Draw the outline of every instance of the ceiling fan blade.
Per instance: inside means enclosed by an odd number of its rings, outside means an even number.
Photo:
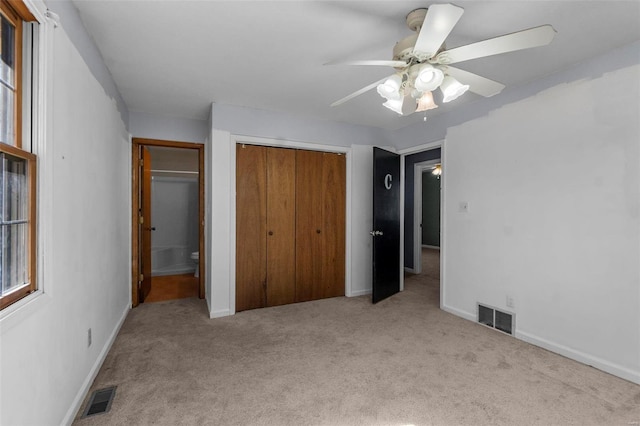
[[[423,55],[428,59],[435,55],[464,12],[464,9],[450,4],[435,4],[429,6],[422,26],[413,50],[414,54],[418,53]]]
[[[389,60],[351,60],[347,61],[332,61],[323,65],[347,65],[370,66],[388,66],[396,68],[404,68],[408,65],[405,61]]]
[[[387,80],[390,77],[386,77],[384,78],[379,80],[343,98],[331,104],[330,106],[333,107],[340,105],[376,87],[380,84]]]
[[[452,64],[478,58],[519,50],[541,46],[549,44],[553,39],[556,33],[555,29],[550,24],[541,26],[505,35],[459,47],[448,50],[441,53],[436,57],[436,62],[442,64]]]
[[[460,83],[469,85],[469,90],[479,95],[486,97],[491,97],[501,92],[506,87],[503,84],[486,78],[470,72],[452,67],[448,66],[444,68],[444,72],[459,81]]]

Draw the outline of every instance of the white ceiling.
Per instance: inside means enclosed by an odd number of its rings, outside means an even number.
[[[391,59],[393,44],[412,33],[405,25],[405,16],[411,10],[433,4],[429,1],[176,1],[73,0],[87,29],[94,39],[130,111],[139,111],[202,119],[206,118],[212,102],[301,114],[318,118],[396,130],[423,119],[421,113],[403,118],[382,106],[382,98],[373,90],[338,107],[330,108],[332,102],[394,72],[389,67],[323,66],[325,62],[349,59]],[[506,91],[640,39],[640,1],[455,1],[466,11],[445,43],[450,48],[544,24],[551,24],[558,31],[554,41],[548,46],[459,63],[458,67],[506,84]],[[465,103],[480,100],[479,96],[468,92],[463,97],[429,112],[430,116],[451,111]]]

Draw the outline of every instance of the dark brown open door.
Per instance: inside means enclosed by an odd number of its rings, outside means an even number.
[[[142,219],[139,224],[140,248],[140,269],[142,273],[142,277],[139,287],[139,303],[142,303],[149,293],[151,289],[151,272],[152,268],[151,261],[151,233],[153,229],[151,226],[151,155],[147,147],[140,146],[142,163],[141,168],[140,205],[141,215]]]
[[[400,291],[400,156],[394,153],[374,147],[373,152],[373,229],[371,233],[373,237],[373,281],[372,302],[376,303]]]

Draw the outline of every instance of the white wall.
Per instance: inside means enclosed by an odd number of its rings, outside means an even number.
[[[372,145],[388,146],[393,144],[389,132],[369,127],[316,120],[312,118],[270,111],[224,105],[213,103],[209,121],[197,120],[135,112],[129,114],[130,131],[133,137],[205,143],[206,233],[205,292],[211,318],[232,314],[235,297],[235,287],[229,284],[235,280],[235,261],[231,251],[236,250],[232,240],[235,233],[235,220],[233,206],[235,194],[235,151],[233,137],[240,135],[275,140],[283,143],[302,144],[316,144],[339,147],[354,147],[348,155],[352,160],[350,178],[353,182],[349,208],[357,219],[348,237],[353,246],[349,275],[351,283],[346,295],[359,295],[371,292],[371,244],[369,232],[371,228],[371,201]]]
[[[214,131],[213,133],[211,110],[209,112],[209,118],[207,122],[208,128],[208,133],[204,155],[205,155],[205,254],[200,254],[200,261],[205,261],[205,274],[204,278],[205,286],[205,297],[209,312],[212,313],[212,302],[211,295],[212,289],[211,278],[212,274],[211,261],[212,245],[211,230],[213,225],[212,218],[212,178],[213,148],[212,144]]]
[[[234,314],[235,308],[235,139],[258,143],[260,139],[271,145],[307,148],[316,147],[327,150],[337,150],[347,153],[347,259],[346,295],[351,297],[371,292],[371,249],[370,242],[372,195],[372,144],[385,141],[383,132],[376,136],[372,129],[340,123],[322,122],[302,117],[245,108],[230,107],[213,104],[211,113],[212,139],[210,154],[206,161],[211,163],[211,177],[206,180],[211,183],[211,213],[207,215],[211,237],[211,246],[207,256],[208,265],[206,283],[210,317],[217,317]],[[352,141],[369,142],[365,145],[353,145]]]
[[[75,47],[87,66],[89,70],[94,77],[101,85],[107,95],[115,100],[119,112],[126,128],[128,126],[129,112],[127,107],[113,80],[111,75],[105,64],[101,54],[92,38],[86,30],[75,5],[69,0],[45,0],[46,6],[59,16],[61,24],[65,29],[71,42]]]
[[[46,240],[40,242],[40,284],[45,291],[1,318],[0,368],[1,372],[0,423],[4,425],[44,425],[70,422],[130,307],[130,141],[115,100],[106,95],[61,26],[55,29],[50,25],[51,32],[48,81],[48,128],[45,141],[46,151],[40,152],[39,163],[47,178],[40,181],[39,194],[50,203],[43,203],[39,211],[40,233]],[[92,345],[87,347],[87,331],[92,328]]]
[[[348,201],[351,205],[351,214],[353,218],[351,230],[352,253],[351,258],[351,292],[346,296],[357,296],[371,293],[373,276],[372,263],[372,238],[370,233],[373,229],[373,148],[369,145],[353,145],[351,150],[352,158],[352,173],[351,177],[352,187],[351,197]]]
[[[595,78],[558,85],[527,99],[500,108],[483,117],[449,129],[446,136],[444,174],[447,194],[444,209],[445,220],[446,256],[443,308],[474,321],[476,317],[476,302],[515,312],[517,337],[602,369],[640,384],[640,166],[640,65],[631,65]],[[468,201],[469,213],[459,212],[459,204]],[[515,308],[506,307],[507,294],[514,298]]]
[[[200,143],[204,143],[208,136],[210,129],[207,120],[201,120],[147,113],[131,111],[129,114],[129,129],[132,136],[138,138],[144,138],[183,142]]]
[[[383,146],[388,145],[394,145],[393,141],[392,132],[377,128],[337,122],[325,121],[299,115],[250,108],[225,105],[213,103],[212,107],[215,127],[236,135],[253,136],[282,140],[307,142],[348,147],[354,144]]]
[[[235,147],[232,146],[230,133],[224,131],[212,129],[211,157],[207,159],[211,162],[210,173],[211,179],[207,181],[211,195],[210,212],[207,216],[207,221],[209,232],[210,247],[207,253],[206,295],[210,313],[210,317],[219,317],[232,314],[235,297],[235,287],[231,288],[229,283],[234,280],[231,275],[235,267],[231,254],[231,238],[235,233],[235,218],[231,216],[232,197],[235,197],[235,180],[232,181],[232,168],[235,175]]]

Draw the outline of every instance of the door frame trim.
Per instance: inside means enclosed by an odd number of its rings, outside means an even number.
[[[205,211],[205,161],[204,144],[153,139],[139,138],[132,138],[132,156],[131,160],[132,174],[132,203],[131,216],[132,220],[131,235],[132,240],[131,265],[131,285],[132,307],[139,306],[138,287],[138,280],[140,272],[140,266],[138,261],[140,248],[138,242],[139,238],[138,215],[140,204],[139,190],[140,184],[139,155],[141,146],[167,147],[171,148],[194,149],[198,149],[199,167],[199,264],[199,296],[202,300],[205,296],[205,235],[204,231]]]
[[[247,136],[230,134],[230,163],[229,168],[231,193],[230,210],[230,229],[229,260],[229,315],[234,315],[236,311],[236,272],[235,268],[236,262],[236,196],[235,192],[236,184],[236,152],[235,148],[236,144],[258,145],[271,147],[301,149],[313,151],[332,152],[346,154],[346,195],[345,206],[346,210],[345,223],[345,296],[351,297],[351,190],[352,156],[350,147],[327,145],[304,142]]]
[[[412,273],[416,274],[420,274],[422,270],[421,266],[422,228],[420,225],[422,221],[422,174],[428,169],[436,165],[441,163],[441,159],[434,159],[414,164],[414,218],[413,222],[414,238],[414,259]]]

